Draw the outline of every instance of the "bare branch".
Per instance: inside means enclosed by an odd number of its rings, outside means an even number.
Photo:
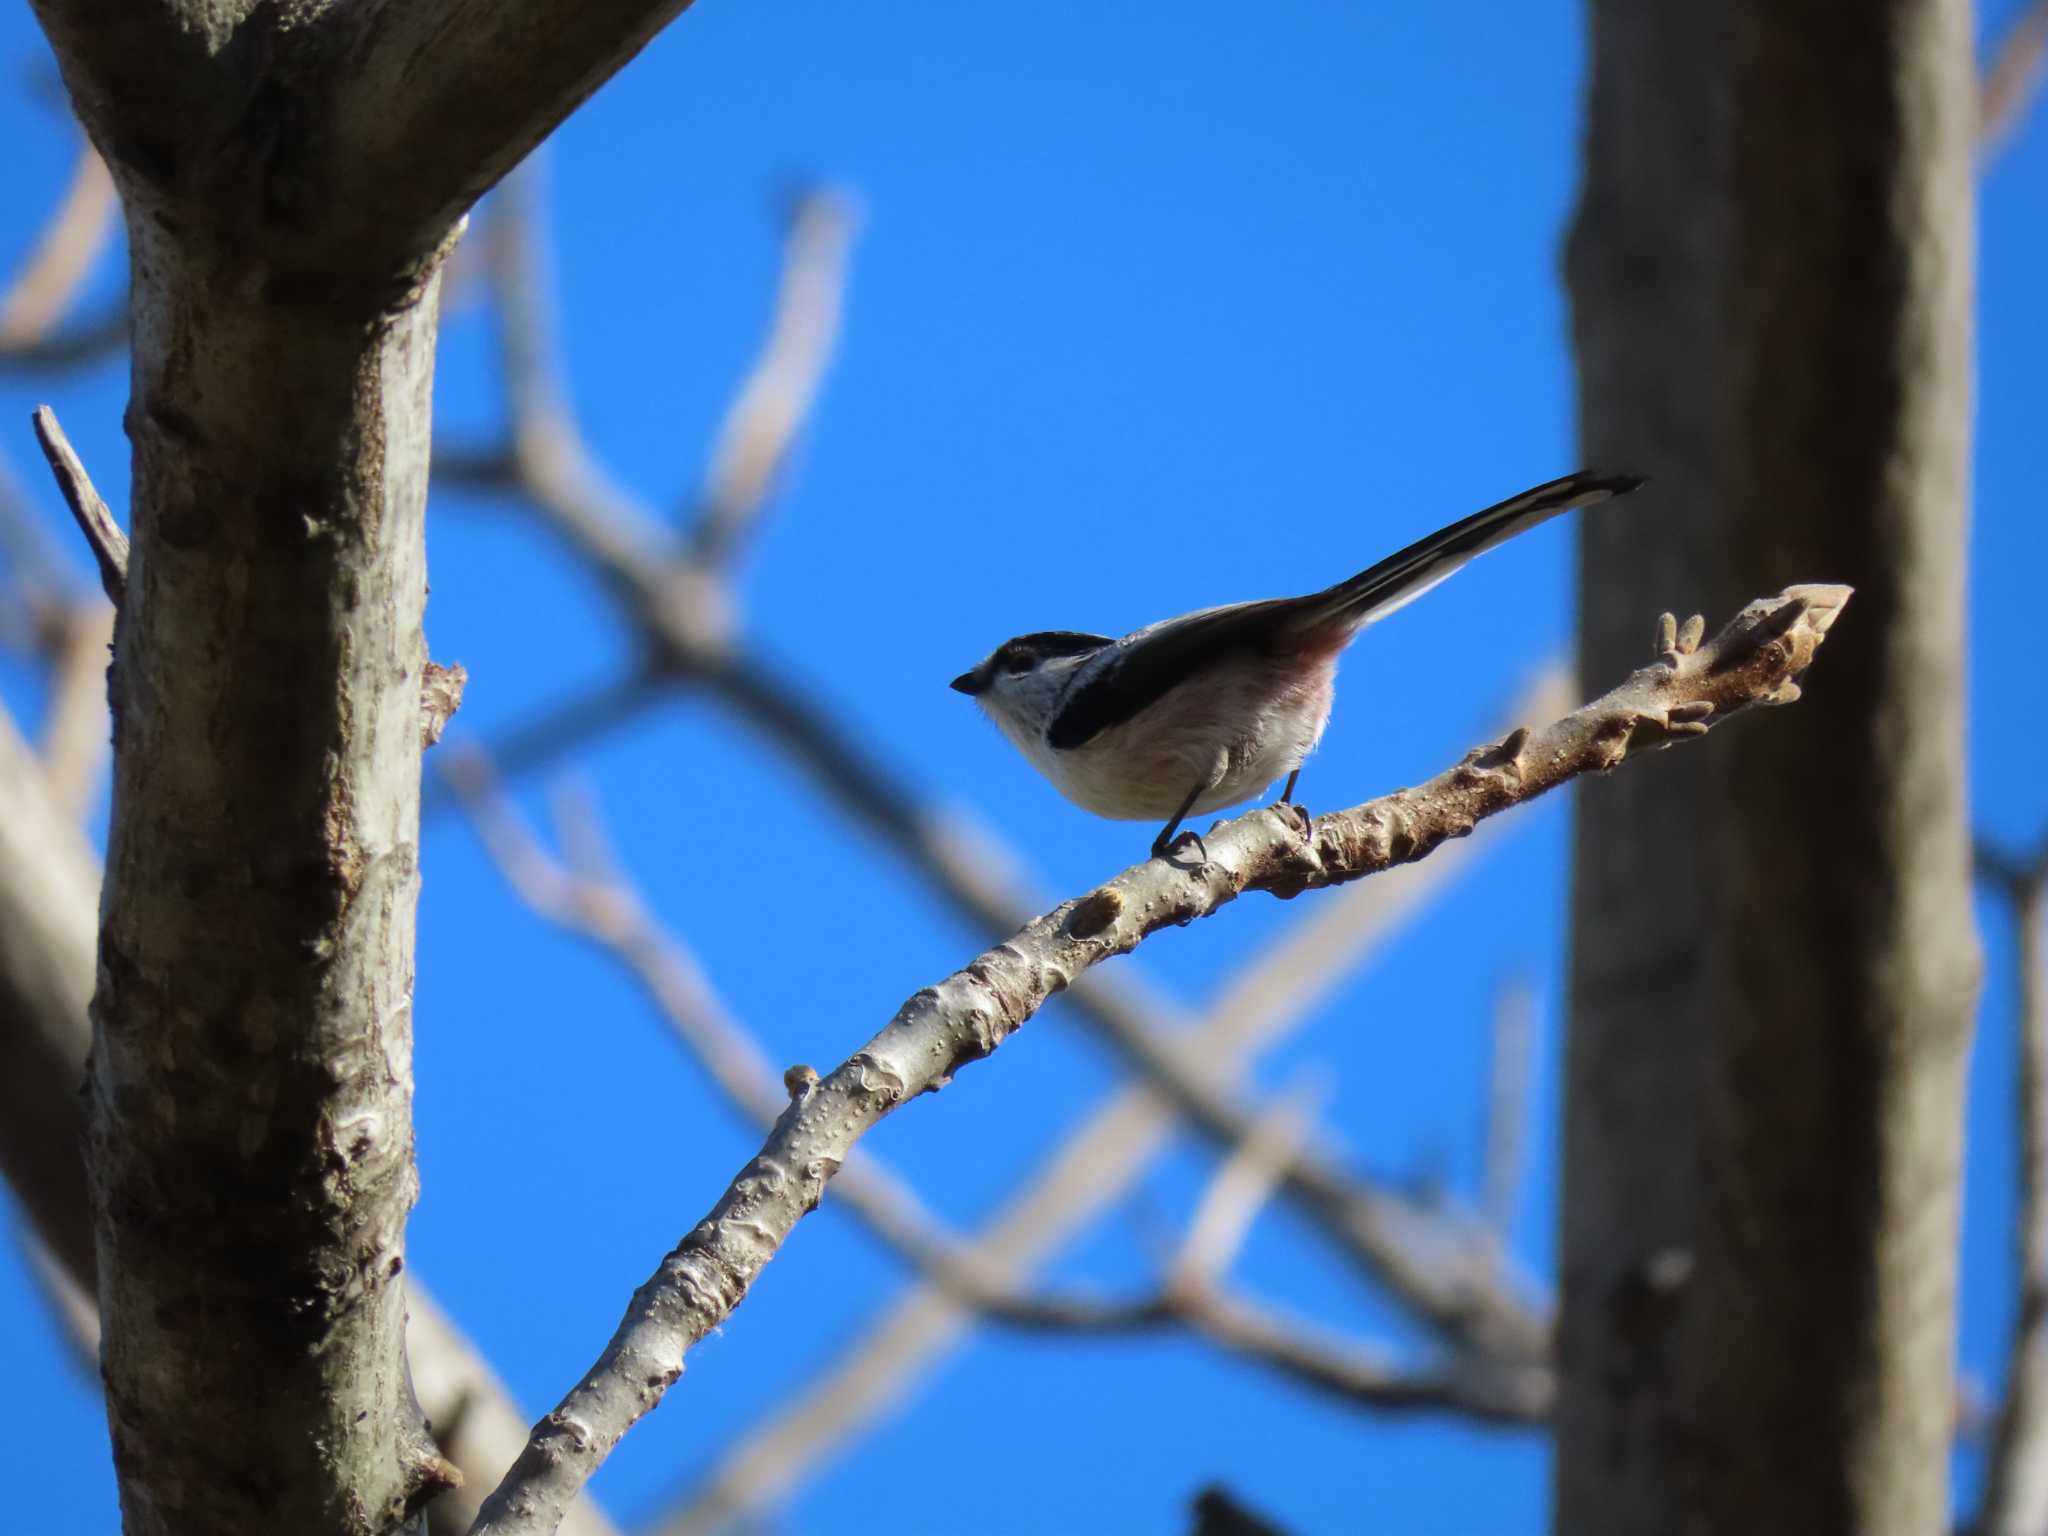
[[[464,1485],[441,1495],[428,1509],[434,1534],[468,1530],[492,1481],[509,1462],[525,1438],[528,1422],[510,1391],[479,1350],[415,1279],[408,1283],[407,1358],[415,1390],[430,1419],[440,1452],[464,1472]],[[593,1500],[584,1499],[567,1513],[561,1527],[562,1536],[618,1536],[617,1529]]]
[[[113,232],[118,204],[105,164],[91,145],[82,143],[70,187],[12,288],[0,300],[0,353],[16,353],[45,342],[54,324],[66,311]]]
[[[998,874],[985,846],[911,801],[844,735],[748,657],[720,652],[705,656],[695,679],[784,749],[845,807],[886,837],[970,922],[1003,932],[1023,921],[1024,903]],[[1544,1345],[1544,1323],[1500,1286],[1493,1266],[1442,1241],[1441,1220],[1400,1194],[1361,1185],[1320,1152],[1311,1150],[1287,1170],[1286,1191],[1318,1220],[1349,1255],[1440,1331],[1482,1342],[1490,1349],[1538,1353]],[[1235,1146],[1248,1135],[1258,1116],[1208,1055],[1177,1048],[1176,1009],[1134,993],[1130,984],[1085,976],[1068,995],[1073,1006],[1135,1069],[1159,1083],[1195,1127],[1224,1146]]]
[[[1220,1348],[1252,1359],[1347,1402],[1365,1403],[1382,1410],[1409,1408],[1454,1408],[1465,1415],[1502,1424],[1528,1425],[1541,1422],[1550,1407],[1549,1373],[1520,1362],[1462,1361],[1439,1373],[1418,1373],[1401,1368],[1370,1349],[1298,1319],[1291,1319],[1223,1290],[1197,1287],[1179,1297],[1174,1314]]]
[[[785,1406],[726,1455],[685,1506],[660,1526],[659,1536],[705,1536],[782,1495],[802,1472],[912,1391],[916,1383],[966,1332],[971,1315],[943,1289],[928,1282],[913,1286],[879,1321],[863,1330],[848,1354],[801,1397]],[[1238,1066],[1292,1032],[1325,996],[1498,836],[1505,823],[1495,820],[1423,861],[1332,893],[1245,967],[1204,1016],[1178,1033],[1186,1048],[1225,1067]],[[1155,1091],[1141,1081],[1114,1095],[1079,1126],[1031,1184],[1012,1199],[978,1236],[970,1252],[990,1270],[1025,1277],[1120,1196],[1171,1141],[1178,1119]],[[1520,711],[1518,717],[1557,715],[1571,706],[1564,670],[1552,667],[1533,696],[1556,702]]]
[[[654,647],[659,655],[717,652],[733,628],[724,584],[688,558],[660,520],[609,477],[587,448],[560,384],[543,228],[538,209],[538,169],[528,166],[499,189],[492,210],[488,258],[497,297],[498,337],[510,418],[511,447],[502,454],[437,459],[437,471],[454,472],[473,484],[518,488],[547,512],[550,524],[606,580],[652,639],[681,641]]]
[[[1322,1094],[1301,1089],[1280,1098],[1222,1164],[1200,1202],[1179,1250],[1168,1267],[1168,1292],[1194,1291],[1217,1285],[1234,1261],[1259,1213],[1270,1200],[1284,1174],[1308,1141]]]
[[[1287,1170],[1284,1189],[1351,1257],[1428,1323],[1449,1337],[1477,1342],[1490,1350],[1539,1355],[1545,1347],[1545,1324],[1500,1286],[1494,1268],[1444,1240],[1441,1220],[1404,1196],[1357,1182],[1317,1149],[1309,1148]],[[1002,933],[1022,923],[1023,902],[992,872],[987,854],[907,799],[853,743],[747,659],[735,655],[713,664],[700,681],[796,757],[839,801],[888,836],[923,874],[970,919]],[[1260,1116],[1210,1051],[1182,1050],[1173,1008],[1097,977],[1080,977],[1067,996],[1081,1017],[1133,1070],[1159,1088],[1194,1127],[1226,1149],[1249,1137]]]
[[[78,823],[53,796],[43,766],[0,709],[0,845],[0,1062],[0,1168],[30,1224],[48,1250],[90,1292],[96,1284],[96,1258],[84,1161],[79,1087],[90,1038],[87,1009],[94,989],[99,873],[95,857]]]
[[[1298,1150],[1310,1121],[1299,1098],[1281,1103],[1250,1142],[1233,1154],[1212,1186],[1158,1295],[1125,1301],[1027,1291],[941,1227],[903,1179],[865,1151],[850,1159],[834,1181],[834,1192],[876,1237],[951,1298],[1007,1326],[1075,1332],[1121,1332],[1184,1320],[1221,1345],[1359,1404],[1382,1408],[1454,1408],[1491,1418],[1519,1415],[1529,1394],[1505,1401],[1497,1391],[1466,1396],[1478,1375],[1397,1371],[1368,1351],[1346,1344],[1332,1361],[1318,1338],[1293,1336],[1271,1317],[1260,1330],[1218,1325],[1212,1320],[1239,1304],[1217,1290],[1222,1271]],[[551,859],[496,791],[488,762],[472,751],[443,763],[493,861],[521,899],[538,915],[594,943],[627,968],[736,1109],[755,1124],[772,1127],[790,1096],[813,1090],[818,1074],[806,1067],[790,1068],[777,1089],[766,1056],[728,1014],[686,946],[657,925],[614,859],[591,805],[580,796],[557,796],[560,837],[572,854],[566,866]]]
[[[2018,127],[2038,93],[2048,55],[2048,0],[2033,0],[2012,23],[1994,51],[1990,65],[1984,71],[1979,90],[1979,149],[1987,157],[2001,149]]]
[[[592,505],[609,497],[583,498],[559,464],[579,465],[580,453],[562,453],[560,432],[519,432],[526,443],[548,445],[552,455],[523,455],[526,489],[586,557],[592,557],[637,614],[675,678],[697,678],[798,758],[834,795],[896,843],[977,921],[997,929],[1015,925],[1018,902],[1009,884],[992,878],[981,850],[914,804],[808,705],[754,666],[701,639],[720,624],[692,623],[692,607],[672,601],[681,582],[655,565],[660,551],[646,531],[654,522],[642,514],[615,531]],[[1449,1319],[1486,1321],[1485,1331],[1532,1339],[1540,1349],[1540,1327],[1527,1327],[1517,1301],[1474,1276],[1442,1242],[1432,1261],[1419,1267],[1438,1296],[1427,1310]],[[1028,1247],[1037,1247],[1119,1181],[1123,1157],[1093,1159],[1050,1181],[1057,1191],[1041,1222],[1028,1207],[1018,1233]],[[1431,1236],[1398,1199],[1340,1198],[1355,1219],[1339,1231],[1339,1240],[1380,1257]],[[1107,1116],[1106,1139],[1138,1160],[1161,1131],[1152,1105],[1133,1099],[1126,1113]],[[957,1326],[951,1307],[923,1307],[922,1317],[885,1330],[876,1345],[884,1353],[895,1338],[911,1353]],[[1113,1008],[1140,1020],[1172,1011],[1140,1008],[1121,990],[1082,985],[1082,1008]],[[518,343],[518,335],[545,336],[545,318],[514,329],[505,352],[531,369],[546,347]],[[514,401],[527,401],[523,416],[558,424],[564,416],[531,408],[550,397],[529,378],[514,387]],[[527,280],[507,316],[531,312],[538,286]],[[852,1411],[873,1396],[856,1386],[833,1397]],[[1252,1009],[1238,1018],[1286,1018],[1286,1008]],[[507,465],[484,465],[500,484]],[[830,1413],[804,1414],[805,1424],[828,1418]]]
[[[127,342],[127,304],[113,302],[105,310],[29,342],[0,349],[0,371],[45,375],[66,369],[81,369],[115,355]]]
[[[1980,844],[1978,867],[2012,904],[2017,930],[2017,977],[2020,1066],[2017,1084],[2020,1143],[2018,1243],[2019,1303],[2008,1357],[2006,1387],[1993,1433],[1976,1533],[1980,1536],[2034,1536],[2048,1526],[2048,843],[2024,864]]]
[[[1488,817],[1587,772],[1611,770],[1634,753],[1707,732],[1710,723],[1758,703],[1786,703],[1798,697],[1798,680],[1850,595],[1846,587],[1804,586],[1749,606],[1704,647],[1676,646],[1613,691],[1534,735],[1521,727],[1422,786],[1320,818],[1308,826],[1280,810],[1258,810],[1213,829],[1199,865],[1154,859],[1041,917],[958,973],[912,997],[884,1029],[831,1074],[794,1096],[761,1151],[639,1291],[596,1365],[545,1420],[479,1517],[476,1536],[551,1532],[592,1472],[680,1375],[688,1348],[727,1317],[865,1132],[903,1102],[946,1085],[958,1069],[992,1053],[1051,996],[1101,960],[1131,951],[1151,932],[1204,918],[1249,889],[1288,897],[1417,859]]]
[[[778,1074],[753,1039],[731,1016],[688,948],[653,921],[639,895],[618,869],[589,807],[573,797],[557,795],[557,821],[564,845],[577,851],[567,865],[552,858],[519,820],[497,788],[489,761],[473,750],[450,755],[442,764],[444,776],[455,788],[490,858],[519,898],[535,914],[596,945],[626,968],[737,1113],[756,1127],[771,1128],[787,1108],[790,1095],[816,1083],[816,1074],[805,1067]],[[1023,1325],[1104,1328],[1135,1326],[1161,1320],[1156,1304],[1131,1307],[1024,1296],[940,1229],[908,1184],[876,1157],[864,1152],[839,1173],[834,1192],[875,1235],[964,1304]]]
[[[84,1165],[80,1079],[91,1036],[86,1012],[94,985],[99,873],[94,855],[76,824],[57,809],[46,773],[0,710],[0,835],[0,1063],[0,1167],[37,1240],[87,1297],[95,1286],[95,1251]],[[523,1445],[528,1421],[466,1339],[434,1308],[416,1275],[408,1275],[408,1360],[419,1402],[439,1431],[461,1415],[462,1432],[443,1448],[464,1473],[470,1510]],[[587,1499],[562,1526],[570,1536],[615,1536],[614,1528]]]
[[[66,503],[93,552],[106,596],[118,608],[123,599],[129,554],[128,538],[95,488],[86,469],[64,433],[51,407],[39,406],[31,416],[36,436]]]
[[[98,1391],[100,1331],[96,1300],[75,1275],[49,1250],[33,1227],[23,1223],[14,1227],[17,1243],[63,1337],[72,1362],[93,1391]]]
[[[1483,1209],[1489,1229],[1505,1251],[1510,1235],[1521,1185],[1535,1011],[1534,999],[1526,983],[1515,981],[1501,989],[1494,1007],[1487,1115],[1485,1120]]]
[[[916,802],[860,744],[736,645],[732,604],[721,578],[675,548],[653,516],[624,496],[589,459],[556,381],[537,227],[525,176],[502,190],[493,239],[504,242],[493,264],[501,289],[500,319],[515,447],[505,458],[530,501],[613,588],[667,678],[700,685],[785,751],[842,807],[889,842],[967,918],[991,933],[1007,933],[1026,920],[1032,904],[993,869],[986,851]],[[1324,1224],[1347,1253],[1440,1331],[1496,1349],[1535,1354],[1543,1348],[1543,1323],[1500,1285],[1494,1265],[1457,1245],[1429,1240],[1442,1221],[1403,1196],[1360,1186],[1326,1157],[1312,1152],[1288,1171],[1286,1191]],[[1164,1084],[1197,1127],[1227,1147],[1242,1141],[1259,1115],[1220,1078],[1166,1045],[1160,1025],[1175,1015],[1163,1002],[1133,995],[1133,980],[1084,978],[1070,994],[1074,1006],[1125,1058]]]
[[[0,348],[0,372],[34,372],[40,375],[87,366],[112,357],[128,342],[129,332],[126,301],[116,301],[98,313],[12,347]]]
[[[846,261],[856,221],[846,204],[828,192],[814,190],[801,195],[792,210],[785,247],[783,274],[773,323],[760,355],[728,410],[715,446],[691,544],[691,558],[707,568],[729,568],[740,541],[765,506],[815,398],[837,343],[844,294]]]

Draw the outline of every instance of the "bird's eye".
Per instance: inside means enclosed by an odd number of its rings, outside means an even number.
[[[1027,649],[1016,649],[1004,653],[998,660],[999,669],[1006,674],[1015,675],[1029,670],[1035,664],[1036,656]]]

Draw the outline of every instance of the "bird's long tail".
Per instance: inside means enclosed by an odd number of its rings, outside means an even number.
[[[1342,623],[1347,633],[1382,618],[1422,595],[1480,554],[1559,514],[1631,492],[1644,482],[1637,476],[1614,476],[1582,471],[1520,493],[1433,533],[1307,601],[1295,623],[1306,628]]]

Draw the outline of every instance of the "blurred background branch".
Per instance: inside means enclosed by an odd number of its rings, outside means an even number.
[[[642,635],[657,676],[671,687],[700,686],[793,758],[840,806],[879,836],[976,930],[1003,936],[1028,922],[1036,904],[1000,872],[1023,862],[986,832],[970,840],[953,829],[861,744],[748,652],[736,622],[739,602],[687,546],[658,534],[659,519],[624,494],[587,453],[550,359],[551,307],[539,285],[542,261],[531,201],[515,199],[496,209],[501,349],[507,368],[514,448],[496,460],[537,510],[606,581]],[[1357,1262],[1454,1343],[1535,1358],[1543,1348],[1544,1326],[1462,1232],[1442,1235],[1440,1214],[1394,1190],[1361,1185],[1320,1154],[1306,1152],[1288,1170],[1283,1186]],[[1066,994],[1068,1006],[1132,1067],[1152,1078],[1201,1132],[1225,1148],[1242,1142],[1259,1116],[1206,1067],[1203,1053],[1170,1045],[1186,1024],[1124,966],[1117,977],[1082,976]],[[815,235],[798,218],[787,264],[813,264]],[[577,739],[528,730],[516,736],[552,754]],[[799,424],[793,413],[777,408],[771,438],[784,444]],[[652,704],[656,695],[623,685],[609,695]],[[771,332],[769,348],[785,345],[786,320]],[[625,712],[608,708],[595,713],[614,724]],[[785,278],[785,290],[820,280]],[[765,495],[772,475],[749,481]],[[745,393],[727,416],[744,415]]]
[[[2018,1298],[2002,1398],[1995,1420],[1980,1507],[1973,1530],[1980,1536],[2024,1536],[2048,1528],[2048,838],[2029,857],[2014,857],[1980,838],[1976,857],[1979,876],[2010,908],[2016,930],[2015,962],[2019,1064],[2015,1096],[2019,1125],[2017,1263]]]

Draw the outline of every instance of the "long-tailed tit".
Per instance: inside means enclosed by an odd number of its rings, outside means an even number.
[[[1641,479],[1582,472],[1533,488],[1432,534],[1340,584],[1312,594],[1210,608],[1155,623],[1119,638],[1067,631],[1032,632],[1005,642],[950,686],[975,698],[1015,746],[1072,802],[1109,819],[1167,821],[1151,852],[1164,856],[1184,818],[1241,803],[1285,775],[1282,803],[1290,802],[1303,761],[1320,740],[1330,713],[1337,658],[1362,628],[1418,597],[1479,554],[1554,516],[1634,490]]]

